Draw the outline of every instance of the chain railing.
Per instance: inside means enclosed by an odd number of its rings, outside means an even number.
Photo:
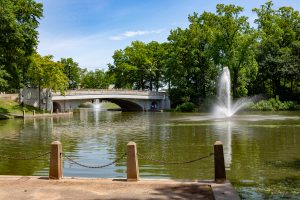
[[[215,154],[213,153],[211,153],[205,156],[199,157],[195,159],[191,160],[183,161],[172,161],[160,160],[154,159],[151,157],[143,155],[139,153],[138,152],[138,157],[144,160],[150,161],[152,162],[161,164],[166,165],[176,165],[187,164],[199,161],[207,158],[213,155]]]
[[[139,174],[138,157],[143,160],[145,160],[166,165],[176,165],[187,164],[195,162],[214,156],[215,174],[215,181],[218,183],[223,183],[226,179],[225,165],[224,161],[223,144],[219,141],[215,142],[214,147],[214,152],[191,160],[181,161],[170,161],[154,159],[152,157],[146,156],[137,152],[136,142],[129,142],[127,145],[127,150],[122,155],[111,162],[107,164],[99,165],[90,165],[81,163],[75,160],[70,156],[62,152],[62,146],[59,141],[55,141],[51,143],[51,152],[37,153],[39,154],[31,155],[20,154],[18,155],[0,155],[0,161],[15,160],[32,160],[37,159],[50,154],[49,179],[61,179],[63,176],[63,172],[62,165],[63,167],[62,159],[63,157],[71,163],[75,164],[82,167],[89,168],[104,168],[112,165],[117,163],[123,159],[123,158],[127,157],[127,180],[131,180],[136,181],[139,179]]]
[[[70,162],[79,166],[87,168],[95,168],[93,169],[98,168],[98,169],[100,168],[104,168],[112,165],[117,163],[121,160],[126,156],[126,153],[125,153],[121,156],[113,161],[107,164],[101,165],[93,165],[83,164],[76,161],[69,156],[64,153],[63,152],[63,157],[64,157]]]
[[[15,156],[7,155],[0,155],[0,161],[15,160],[34,160],[36,159],[50,154],[50,152],[44,152],[46,153],[41,153],[33,155],[27,156],[29,155],[13,155]]]

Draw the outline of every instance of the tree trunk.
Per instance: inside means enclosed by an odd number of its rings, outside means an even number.
[[[38,90],[38,104],[40,110],[41,108],[41,104],[40,106],[41,102],[40,96],[41,88],[39,83]]]

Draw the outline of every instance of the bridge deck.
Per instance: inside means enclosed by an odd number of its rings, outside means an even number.
[[[121,99],[119,98],[126,99],[165,99],[166,97],[166,93],[164,92],[144,91],[136,90],[69,90],[63,96],[60,92],[54,93],[52,95],[52,100],[65,100],[86,99]]]

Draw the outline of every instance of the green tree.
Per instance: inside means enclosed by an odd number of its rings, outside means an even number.
[[[39,24],[38,20],[42,17],[43,8],[41,3],[37,3],[33,0],[0,0],[0,66],[4,66],[4,70],[11,76],[7,79],[9,86],[10,90],[19,89],[26,81],[26,74],[31,60],[30,56],[34,53],[38,43],[38,33],[37,29]]]
[[[257,72],[257,63],[255,59],[255,47],[257,35],[254,29],[250,28],[249,22],[247,20],[248,18],[240,15],[243,10],[243,8],[239,6],[231,5],[218,4],[216,14],[210,13],[206,13],[202,14],[203,21],[206,23],[205,29],[209,29],[206,31],[212,34],[210,47],[212,58],[215,64],[215,65],[228,66],[231,72],[233,97],[245,96],[248,92],[247,89],[250,83],[255,79]]]
[[[136,73],[137,69],[136,67],[131,65],[129,56],[126,55],[125,50],[119,50],[115,51],[113,56],[114,64],[108,64],[109,71],[108,73],[112,76],[116,77],[115,80],[115,87],[117,88],[121,88],[132,89],[133,86],[136,80]]]
[[[109,73],[106,72],[102,70],[98,70],[86,72],[88,71],[86,69],[85,72],[82,77],[82,80],[81,84],[82,88],[92,88],[97,89],[95,88],[102,89],[107,89],[109,85],[113,83],[113,80]]]
[[[64,67],[64,71],[63,69],[64,74],[68,77],[69,80],[68,89],[74,89],[78,88],[78,87],[80,83],[80,72],[81,68],[79,67],[77,62],[74,62],[72,58],[61,58],[60,63],[62,63]]]
[[[50,56],[45,56],[43,57],[37,54],[35,54],[32,58],[32,62],[29,68],[28,73],[29,78],[30,82],[30,85],[34,87],[35,86],[39,88],[39,92],[42,88],[48,88],[54,91],[60,91],[63,95],[68,86],[68,78],[64,75],[63,71],[64,67],[61,63],[52,61],[53,57],[54,56],[48,55]]]
[[[148,59],[147,66],[148,64],[147,70],[149,86],[150,91],[153,91],[153,85],[155,89],[157,92],[160,88],[164,86],[165,82],[164,78],[165,66],[164,60],[166,55],[166,46],[165,44],[161,44],[155,41],[149,42],[151,43],[146,44],[147,55]]]
[[[257,60],[259,64],[259,74],[257,84],[257,92],[265,93],[270,96],[281,95],[289,96],[289,93],[293,93],[294,89],[293,85],[299,83],[300,73],[300,69],[299,65],[300,61],[300,57],[299,53],[300,47],[300,32],[299,28],[300,20],[299,12],[290,7],[282,7],[277,10],[273,9],[273,3],[270,1],[258,8],[253,9],[257,14],[258,18],[254,21],[258,24],[258,29],[260,32],[260,42],[257,53]],[[290,85],[290,91],[287,91],[286,86]]]
[[[9,74],[4,70],[2,66],[0,66],[0,91],[4,91],[8,86],[8,84],[6,78],[9,77]]]
[[[109,71],[108,73],[115,77],[115,86],[118,88],[139,89],[143,90],[148,89],[152,91],[154,88],[157,92],[159,88],[163,86],[164,76],[163,74],[165,70],[164,65],[165,49],[164,45],[157,42],[153,41],[147,44],[140,41],[133,41],[130,46],[128,46],[123,50],[116,50],[113,56],[114,64],[109,64]]]

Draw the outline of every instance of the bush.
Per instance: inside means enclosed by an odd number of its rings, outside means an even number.
[[[180,112],[193,112],[195,108],[195,105],[191,102],[186,102],[182,104],[177,106],[175,110],[175,111]]]
[[[274,111],[291,110],[296,110],[296,105],[295,103],[291,101],[281,102],[281,101],[277,99],[272,98],[268,100],[263,100],[258,102],[254,104],[252,104],[247,108],[250,110],[267,111]]]

